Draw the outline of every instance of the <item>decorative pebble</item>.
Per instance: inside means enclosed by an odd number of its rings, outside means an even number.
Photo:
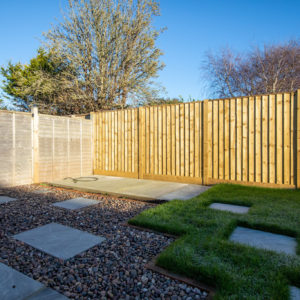
[[[1,208],[0,213],[1,226],[0,231],[0,257],[2,262],[54,289],[71,299],[189,299],[207,299],[207,293],[191,287],[178,281],[153,272],[145,268],[145,264],[158,254],[174,240],[162,235],[133,229],[122,225],[128,220],[144,210],[154,206],[154,204],[117,198],[110,196],[86,193],[54,188],[49,188],[52,193],[42,194],[33,193],[38,187],[34,185],[30,185],[6,189],[3,191],[7,196],[21,199]],[[58,223],[107,238],[104,242],[66,261],[61,260],[51,256],[12,238],[12,235],[47,224],[53,222]],[[79,197],[83,197],[102,201],[95,207],[91,206],[81,211],[70,211],[58,209],[50,205],[56,202]]]

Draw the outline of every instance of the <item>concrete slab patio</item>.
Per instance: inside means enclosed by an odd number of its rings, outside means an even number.
[[[14,235],[14,238],[51,255],[61,259],[68,259],[82,252],[87,250],[92,247],[99,244],[105,240],[105,238],[98,236],[79,230],[70,227],[55,223],[52,223]]]
[[[119,177],[95,175],[89,180],[72,180],[72,178],[68,178],[49,183],[54,186],[78,190],[80,191],[96,193],[108,194],[140,200],[163,200],[167,201],[175,199],[186,200],[195,197],[208,189],[210,187],[194,184],[190,184],[170,182],[165,181],[149,180]]]
[[[230,237],[230,240],[238,243],[247,245],[258,248],[275,251],[275,252],[288,254],[291,255],[296,255],[296,250],[297,244],[296,239],[285,235],[271,233],[263,231],[251,229],[243,227],[238,226],[233,232]]]
[[[49,288],[48,288],[41,283],[25,275],[2,263],[0,263],[0,300],[33,300],[37,299],[50,300],[67,300],[68,298]]]

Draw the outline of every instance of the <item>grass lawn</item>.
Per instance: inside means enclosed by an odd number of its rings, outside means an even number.
[[[175,200],[143,212],[129,221],[130,224],[141,226],[164,232],[175,234],[181,236],[161,253],[157,261],[157,265],[169,270],[214,286],[218,289],[215,299],[289,299],[289,285],[300,286],[300,190],[290,190],[249,187],[234,185],[221,184],[213,187],[197,197],[187,201],[181,201]],[[237,225],[291,236],[297,238],[298,245],[297,250],[297,256],[291,256],[245,246],[231,242],[228,238]],[[207,207],[213,202],[252,206],[247,214],[241,215],[214,210]]]

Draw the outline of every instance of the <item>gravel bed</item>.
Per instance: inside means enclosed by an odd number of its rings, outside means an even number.
[[[2,190],[7,195],[21,200],[0,205],[0,261],[58,291],[71,299],[203,299],[207,297],[207,292],[192,287],[146,269],[145,264],[172,242],[172,238],[161,235],[134,229],[121,225],[129,219],[140,212],[153,206],[154,204],[123,199],[103,195],[86,193],[49,187],[50,193],[37,194],[33,191],[46,188],[34,185],[30,185]],[[42,252],[12,238],[13,235],[51,222],[55,222],[107,238],[104,242],[66,261],[61,260]],[[49,205],[52,203],[77,197],[84,197],[99,200],[99,204],[76,211],[71,211]]]

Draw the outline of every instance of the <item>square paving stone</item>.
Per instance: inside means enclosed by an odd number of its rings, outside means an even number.
[[[209,207],[213,209],[224,211],[228,211],[234,213],[245,214],[249,211],[250,207],[238,205],[227,204],[223,203],[212,203]]]
[[[294,286],[290,286],[290,299],[293,300],[300,300],[300,289]]]
[[[58,258],[63,259],[68,259],[82,252],[87,250],[92,247],[99,244],[105,240],[105,237],[96,236],[92,234],[66,226],[59,224],[55,223],[52,223],[15,235],[14,238],[21,241],[26,243],[40,250]]]
[[[51,300],[64,300],[68,298],[49,288],[47,288],[41,283],[23,274],[4,264],[0,263],[0,300],[32,300],[36,299]]]
[[[16,198],[12,198],[7,196],[0,196],[0,204],[8,203],[14,201],[18,200]]]
[[[99,201],[91,199],[83,198],[73,198],[75,199],[65,200],[67,201],[57,202],[52,205],[54,206],[64,208],[70,210],[74,210],[83,208],[89,206],[97,204],[99,204]]]
[[[231,236],[230,235],[230,240],[238,243],[247,245],[259,248],[270,250],[277,252],[283,252],[290,255],[296,255],[296,250],[297,244],[296,239],[285,235],[271,233],[247,228],[238,226],[233,232]]]

